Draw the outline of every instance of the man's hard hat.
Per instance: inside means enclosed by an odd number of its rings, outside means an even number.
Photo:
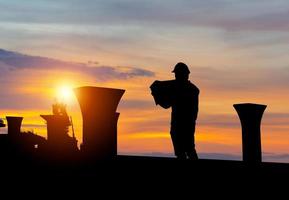
[[[178,62],[175,66],[173,71],[171,72],[176,73],[184,73],[189,74],[190,72],[190,71],[187,65],[181,62],[179,64]]]

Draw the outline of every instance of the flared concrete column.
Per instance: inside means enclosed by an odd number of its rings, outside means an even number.
[[[12,137],[16,136],[16,137],[20,135],[21,130],[21,126],[23,118],[23,117],[7,116],[6,119],[7,119],[8,129],[8,135]]]
[[[120,100],[125,91],[126,90],[117,89],[94,87],[81,87],[74,90],[77,98],[80,105],[81,110],[83,119],[83,142],[81,146],[81,150],[84,156],[93,159],[110,159],[116,156],[117,152],[117,143],[116,145],[117,137],[117,123],[119,115],[116,111]]]
[[[239,116],[241,122],[242,128],[242,141],[243,157],[243,161],[249,163],[257,163],[262,162],[261,136],[261,123],[263,114],[267,106],[265,105],[253,104],[247,103],[245,104],[235,104],[234,107],[236,110]]]

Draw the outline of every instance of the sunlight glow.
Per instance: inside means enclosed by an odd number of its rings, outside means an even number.
[[[56,96],[57,100],[62,101],[60,102],[68,103],[72,101],[70,100],[72,100],[74,96],[73,92],[72,87],[68,86],[69,85],[65,85],[60,87],[57,89],[57,94]]]

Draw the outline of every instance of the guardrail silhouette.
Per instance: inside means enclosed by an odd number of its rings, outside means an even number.
[[[82,87],[74,89],[75,94],[77,98],[81,109],[83,121],[83,142],[81,145],[81,154],[90,160],[109,159],[116,157],[117,153],[117,124],[119,116],[119,113],[116,113],[117,107],[123,94],[124,94],[125,90],[108,88],[94,87]]]
[[[243,157],[243,161],[250,164],[263,162],[262,161],[261,136],[261,129],[260,127],[263,114],[267,106],[265,105],[247,103],[245,104],[235,104],[234,107],[236,110],[239,116],[241,122],[242,128],[242,141]]]

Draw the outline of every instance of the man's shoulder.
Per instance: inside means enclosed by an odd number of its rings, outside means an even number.
[[[200,93],[200,90],[196,85],[189,81],[189,86],[192,91],[198,94]]]

